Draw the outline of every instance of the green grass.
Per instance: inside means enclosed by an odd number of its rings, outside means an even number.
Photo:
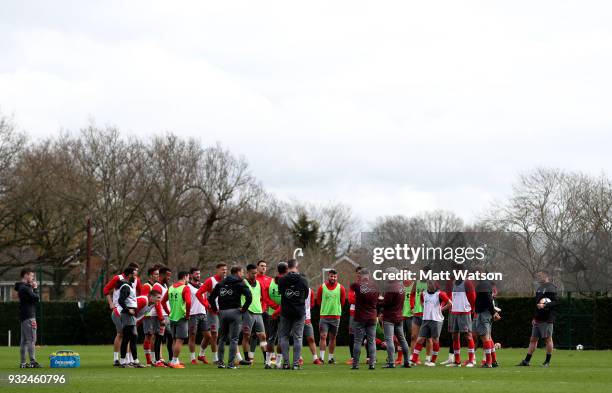
[[[76,346],[70,348],[81,353],[81,369],[52,370],[66,373],[69,377],[68,386],[60,387],[34,388],[30,391],[106,393],[116,392],[127,384],[124,392],[178,391],[187,392],[285,392],[289,393],[306,392],[407,392],[479,392],[512,393],[537,391],[557,393],[570,392],[597,392],[612,391],[612,351],[556,351],[553,356],[551,369],[544,369],[539,366],[545,354],[542,350],[537,350],[530,368],[521,368],[513,366],[523,358],[525,350],[503,349],[497,353],[501,367],[496,369],[452,369],[441,366],[434,368],[423,367],[387,370],[380,367],[380,360],[385,358],[385,352],[378,352],[379,366],[374,372],[364,367],[354,372],[343,364],[348,354],[347,348],[338,348],[337,357],[343,363],[333,366],[316,366],[308,364],[300,371],[264,370],[260,353],[254,367],[243,367],[238,370],[220,370],[211,365],[186,366],[186,369],[116,369],[111,367],[112,351],[111,346]],[[0,348],[0,374],[15,373],[22,371],[33,372],[18,369],[18,348],[5,348]],[[44,365],[48,366],[48,355],[61,347],[44,347],[38,350],[38,359]],[[26,391],[27,388],[12,388],[0,382],[0,391]],[[187,360],[188,354],[184,352],[182,356],[183,361]],[[50,372],[47,368],[40,372]],[[477,357],[482,356],[480,349]]]

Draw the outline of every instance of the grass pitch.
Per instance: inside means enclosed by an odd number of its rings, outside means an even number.
[[[77,369],[49,369],[48,355],[64,347],[43,347],[37,351],[38,360],[46,367],[41,370],[18,369],[19,348],[0,348],[0,374],[4,380],[0,384],[0,391],[83,392],[91,393],[172,391],[193,392],[285,392],[289,393],[306,392],[428,392],[511,393],[539,391],[555,393],[588,391],[597,392],[612,391],[612,351],[556,351],[552,357],[552,368],[544,369],[539,366],[545,356],[542,350],[537,351],[529,368],[514,366],[524,357],[525,349],[502,349],[498,351],[498,360],[502,367],[496,369],[428,367],[421,366],[410,369],[382,369],[382,362],[386,356],[386,352],[378,351],[379,364],[373,372],[363,365],[360,370],[352,371],[344,362],[348,356],[348,348],[338,348],[336,357],[341,364],[317,366],[307,363],[302,371],[264,370],[261,353],[257,354],[256,364],[251,367],[242,367],[237,370],[218,369],[212,365],[186,365],[186,369],[117,369],[112,367],[112,348],[108,346],[76,346],[69,348],[81,354],[81,367]],[[65,372],[69,380],[66,386],[36,386],[22,387],[9,386],[6,381],[7,374]],[[185,361],[189,358],[188,352],[183,352],[181,359]],[[480,349],[477,354],[479,360],[483,354]],[[311,358],[306,347],[306,360]]]

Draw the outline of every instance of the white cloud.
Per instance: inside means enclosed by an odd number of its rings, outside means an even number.
[[[6,55],[0,63],[0,105],[4,113],[14,113],[19,125],[38,138],[56,133],[59,128],[78,129],[91,117],[140,136],[167,130],[186,136],[196,136],[206,143],[220,142],[249,160],[257,176],[278,195],[315,201],[331,199],[349,202],[366,221],[382,214],[411,213],[434,208],[452,209],[469,220],[485,208],[491,199],[504,196],[517,173],[543,164],[596,173],[612,168],[609,152],[612,96],[612,30],[609,24],[612,8],[607,2],[556,1],[497,3],[487,2],[269,2],[114,2],[95,5],[76,2],[9,3],[0,18],[0,51]]]

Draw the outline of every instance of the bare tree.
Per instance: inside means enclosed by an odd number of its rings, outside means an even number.
[[[328,254],[335,258],[351,252],[354,248],[358,241],[361,225],[359,220],[356,216],[351,207],[343,203],[329,203],[318,207],[316,215],[321,226],[321,232],[323,236],[323,247]]]
[[[15,124],[12,119],[5,116],[4,117],[0,111],[0,180],[4,180],[0,184],[0,186],[4,186],[4,181],[9,172],[15,165],[26,144],[27,139],[25,135],[17,131]],[[0,192],[4,192],[4,189],[0,187]]]
[[[151,190],[150,179],[144,175],[149,167],[146,152],[142,143],[133,139],[124,140],[115,127],[98,128],[93,124],[81,131],[80,137],[70,139],[70,152],[80,175],[71,185],[75,195],[73,202],[84,206],[92,220],[96,251],[103,256],[106,262],[107,274],[110,270],[123,268],[134,254],[147,231],[146,223],[141,218],[141,208]]]
[[[166,265],[185,265],[189,264],[190,255],[197,251],[197,238],[194,234],[196,215],[198,210],[196,185],[198,167],[203,153],[197,142],[193,140],[182,140],[173,135],[169,134],[162,137],[154,137],[147,149],[149,166],[144,174],[148,179],[146,183],[151,186],[141,210],[147,228],[146,240],[151,243],[159,257],[158,261]]]
[[[228,151],[219,145],[212,147],[206,148],[198,169],[198,177],[195,186],[199,192],[200,208],[198,212],[199,220],[199,239],[198,266],[212,266],[214,261],[210,259],[216,257],[212,251],[223,236],[229,234],[232,226],[239,224],[238,218],[251,208],[251,204],[262,192],[262,188],[250,172],[246,161],[242,158],[236,158]]]
[[[64,197],[72,191],[66,179],[76,176],[72,162],[62,149],[60,142],[45,141],[29,147],[22,155],[13,173],[15,182],[11,192],[11,199],[19,201],[15,218],[18,247],[11,248],[7,255],[11,257],[13,266],[34,265],[40,268],[53,282],[51,289],[51,298],[58,299],[62,297],[65,283],[73,280],[72,272],[74,267],[79,264],[79,255],[84,246],[85,224],[84,218],[86,213],[80,205],[72,203]]]
[[[555,226],[550,201],[556,182],[557,173],[548,174],[543,170],[539,170],[534,173],[519,176],[519,181],[513,188],[513,194],[507,202],[496,206],[484,221],[493,229],[511,234],[498,247],[498,251],[505,255],[524,268],[533,278],[537,271],[547,268],[558,254],[556,249],[547,237],[543,223],[548,222],[548,226]]]
[[[412,217],[400,216],[393,216],[381,217],[376,220],[369,235],[364,237],[367,250],[371,251],[374,247],[392,247],[406,244],[412,247],[455,247],[464,246],[466,241],[462,232],[465,228],[463,220],[451,211],[436,210],[419,214]],[[442,270],[444,261],[429,260],[428,262],[438,262],[430,266]]]
[[[16,131],[15,125],[11,118],[4,116],[0,112],[0,263],[2,263],[2,254],[7,248],[16,246],[18,240],[15,235],[15,227],[17,215],[18,200],[11,199],[12,191],[15,186],[15,179],[14,172],[17,166],[17,163],[26,146],[26,139],[25,135]]]
[[[418,236],[425,229],[420,220],[400,215],[390,216],[378,217],[373,224],[370,232],[362,237],[362,245],[369,248],[374,247],[389,246],[393,246],[397,244],[408,244],[418,242]]]
[[[286,258],[293,251],[291,242],[289,240],[289,228],[283,220],[283,212],[279,203],[275,200],[273,196],[263,192],[260,196],[254,199],[251,205],[251,209],[242,215],[242,225],[236,227],[237,232],[241,234],[242,239],[240,243],[242,247],[241,255],[248,255],[253,261],[262,259],[269,261],[279,261]]]
[[[606,293],[611,289],[612,277],[609,262],[612,257],[612,234],[610,230],[610,223],[612,200],[612,189],[610,180],[605,175],[597,178],[579,173],[569,173],[564,176],[565,216],[569,216],[562,230],[552,231],[547,231],[548,236],[553,240],[559,249],[561,255],[558,265],[558,269],[561,273],[561,282],[567,290],[577,291],[583,294],[588,295],[599,293]]]
[[[427,246],[439,246],[443,247],[451,244],[457,233],[464,229],[464,224],[462,219],[452,212],[441,210],[426,212],[412,217],[400,216],[390,216],[378,218],[375,222],[372,228],[373,239],[378,243],[388,246],[392,246],[396,244],[412,243],[416,246],[423,244]]]
[[[521,266],[533,277],[537,271],[545,269],[552,272],[561,289],[592,293],[597,289],[606,291],[610,286],[610,273],[607,265],[610,258],[610,217],[612,202],[609,180],[604,176],[597,179],[584,174],[553,169],[540,168],[531,172],[521,175],[509,200],[502,204],[498,204],[484,221],[491,229],[504,232],[495,246],[498,251],[509,260]]]

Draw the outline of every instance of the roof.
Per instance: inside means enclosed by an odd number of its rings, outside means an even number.
[[[354,267],[358,267],[359,265],[359,264],[349,257],[345,255],[335,261],[331,266],[332,268],[335,267],[343,262],[347,262],[354,266]]]

